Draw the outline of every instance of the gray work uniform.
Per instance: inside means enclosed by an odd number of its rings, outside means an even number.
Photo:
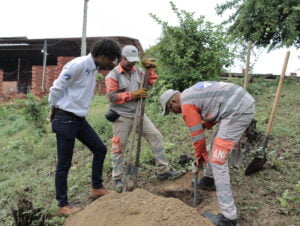
[[[193,137],[195,152],[202,152],[197,156],[205,156],[206,150],[203,122],[218,123],[218,126],[213,137],[213,143],[212,147],[216,144],[216,140],[220,140],[226,144],[232,144],[231,146],[238,142],[243,133],[247,128],[254,116],[255,112],[255,102],[249,93],[241,87],[234,84],[222,82],[200,82],[185,90],[181,95],[182,108],[197,109],[197,116],[189,111],[183,111],[183,117],[186,122]],[[214,157],[211,152],[208,158],[209,160],[204,176],[213,177],[215,182],[218,200],[221,212],[227,219],[237,219],[237,210],[233,198],[230,183],[230,179],[227,156],[223,163],[217,163],[213,161]],[[197,117],[201,119],[197,121]]]
[[[118,180],[123,178],[124,174],[124,156],[127,140],[132,129],[136,105],[136,100],[132,100],[131,92],[139,89],[142,76],[144,73],[139,67],[135,66],[130,74],[126,73],[119,64],[106,76],[105,83],[107,88],[107,92],[110,102],[110,109],[116,111],[120,116],[117,120],[113,122],[113,133],[111,154],[111,158],[113,170],[112,174],[113,180]],[[162,174],[169,171],[168,163],[165,154],[162,137],[161,133],[156,128],[148,117],[145,115],[144,117],[142,135],[149,144],[156,162],[157,173]],[[151,88],[153,84],[149,84],[147,88]]]

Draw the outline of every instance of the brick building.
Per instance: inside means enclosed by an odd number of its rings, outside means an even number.
[[[81,38],[66,38],[44,39],[29,39],[25,37],[0,38],[0,96],[18,96],[17,93],[22,93],[26,94],[30,91],[36,95],[42,95],[48,93],[53,82],[58,76],[63,66],[72,59],[80,55]],[[121,47],[128,44],[135,45],[139,50],[141,54],[143,54],[143,50],[139,40],[128,37],[112,36],[114,37],[87,37],[87,52],[89,52],[94,42],[103,38],[110,38],[118,42]],[[97,87],[98,91],[105,92],[104,84],[99,83]],[[47,49],[45,72],[44,71],[44,49]],[[109,71],[101,71],[102,74],[106,75]]]

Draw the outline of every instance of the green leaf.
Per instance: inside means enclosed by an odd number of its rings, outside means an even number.
[[[297,182],[299,183],[295,185],[295,191],[299,193],[300,193],[300,181]]]
[[[285,198],[278,197],[278,199],[280,202],[281,207],[286,207],[288,205],[287,200],[283,199]]]

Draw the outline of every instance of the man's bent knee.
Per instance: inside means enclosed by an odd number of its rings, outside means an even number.
[[[212,150],[210,154],[209,161],[214,164],[216,164],[223,165],[226,161],[230,151],[231,151],[234,146],[234,142],[232,141],[223,139],[216,137],[214,140],[214,144]]]

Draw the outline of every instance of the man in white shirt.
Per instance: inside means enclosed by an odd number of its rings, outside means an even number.
[[[51,109],[50,119],[52,123],[52,131],[56,133],[57,147],[57,157],[58,159],[55,178],[56,196],[57,201],[60,208],[58,212],[64,215],[69,215],[77,212],[82,209],[69,204],[67,192],[67,182],[68,172],[71,166],[75,137],[90,149],[93,154],[92,171],[92,188],[89,194],[94,198],[96,198],[109,193],[102,185],[102,169],[107,149],[99,137],[86,120],[85,118],[88,113],[96,84],[96,75],[98,69],[112,69],[118,61],[120,57],[120,49],[117,43],[109,39],[103,39],[96,42],[93,47],[90,54],[86,56],[76,58],[67,63],[63,68],[59,76],[54,82],[53,86],[50,89],[49,100],[52,110]]]

